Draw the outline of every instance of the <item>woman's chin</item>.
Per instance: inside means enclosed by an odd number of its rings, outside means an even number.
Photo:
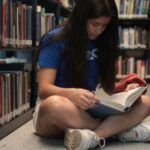
[[[98,37],[96,36],[89,36],[88,38],[91,40],[94,40]]]

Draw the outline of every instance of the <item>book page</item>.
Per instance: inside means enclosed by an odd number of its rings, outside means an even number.
[[[133,89],[133,93],[130,89],[129,94],[129,95],[126,101],[126,104],[125,105],[130,107],[135,101],[135,100],[139,98],[141,94],[145,91],[147,87],[139,87],[135,89]],[[131,91],[131,92],[130,93],[130,91]]]
[[[119,110],[123,109],[122,110],[126,109],[126,107],[130,107],[133,103],[142,93],[146,88],[147,87],[140,87],[133,89],[126,92],[122,92],[110,95],[107,94],[102,88],[98,89],[97,88],[95,94],[99,97],[100,101],[100,103],[104,104],[106,105],[117,109]],[[127,101],[128,99],[128,103]]]
[[[96,89],[95,95],[96,94],[99,98],[101,103],[103,100],[105,104],[105,102],[108,103],[110,102],[113,103],[111,102],[116,103],[123,105],[125,105],[125,102],[128,95],[127,92],[123,92],[114,94],[112,95],[108,95],[102,88],[100,89]]]

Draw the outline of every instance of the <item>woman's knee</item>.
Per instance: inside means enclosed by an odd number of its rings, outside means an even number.
[[[140,100],[143,106],[144,104],[145,108],[146,109],[147,109],[150,115],[150,96],[144,95],[142,95]]]
[[[51,96],[44,100],[43,101],[40,106],[39,110],[39,114],[43,116],[43,115],[47,114],[51,115],[55,114],[56,116],[60,111],[61,113],[64,104],[63,103],[63,102],[65,98],[60,96],[54,95],[55,96]]]

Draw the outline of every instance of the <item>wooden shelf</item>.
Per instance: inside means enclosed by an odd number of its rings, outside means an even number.
[[[0,47],[0,51],[29,51],[30,52],[35,50],[35,48],[10,48]]]
[[[32,119],[32,115],[34,110],[33,108],[28,111],[20,115],[14,119],[4,125],[0,127],[0,139],[1,139],[12,132],[13,131],[15,130],[22,125],[28,121]]]
[[[138,19],[134,18],[129,19],[131,18],[123,18],[125,19],[119,18],[119,25],[123,26],[121,25],[128,25],[126,26],[131,25],[135,25],[133,26],[138,25],[150,27],[150,18],[136,18]]]
[[[119,50],[124,52],[125,51],[135,51],[133,52],[138,51],[150,51],[150,48],[119,48]]]
[[[31,71],[32,69],[32,64],[30,63],[1,63],[0,66],[0,71],[9,71],[7,72],[12,71],[22,71],[26,70]]]
[[[32,1],[30,0],[22,0],[23,3],[30,5],[32,5]]]

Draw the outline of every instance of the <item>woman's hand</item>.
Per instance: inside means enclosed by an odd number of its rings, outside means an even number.
[[[139,87],[139,84],[137,83],[130,83],[132,84],[128,84],[125,90],[126,92],[132,89]]]
[[[97,99],[96,95],[89,91],[84,89],[71,88],[69,91],[68,97],[74,104],[80,108],[85,110],[93,107],[97,105],[99,102],[98,97]]]

